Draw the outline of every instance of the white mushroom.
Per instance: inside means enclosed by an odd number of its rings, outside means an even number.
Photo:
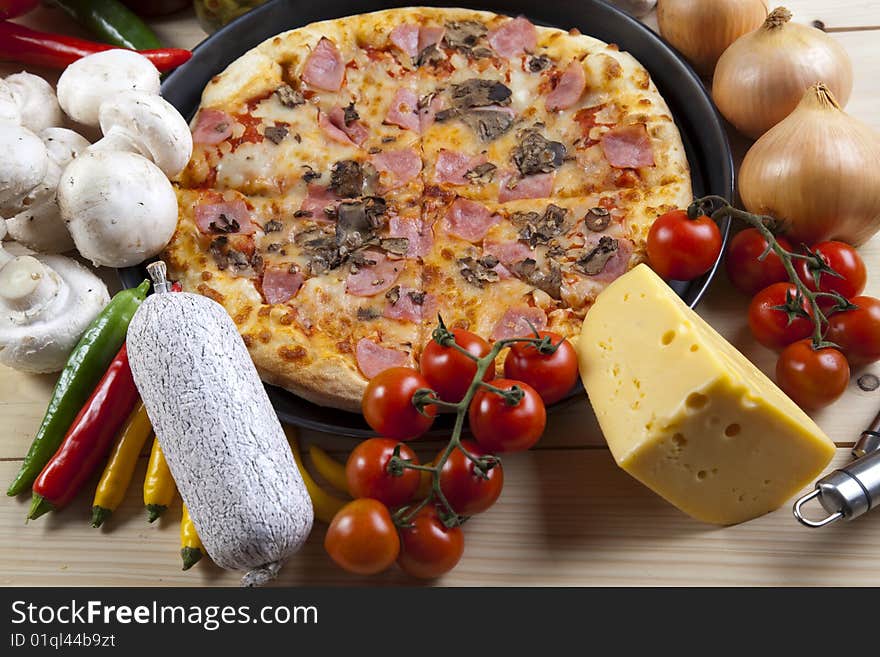
[[[0,364],[27,372],[42,373],[58,371],[63,368],[72,349],[86,329],[109,300],[109,294],[105,284],[95,275],[71,259],[61,256],[24,256],[12,257],[0,247]],[[0,241],[5,232],[0,222]]]
[[[58,189],[58,200],[62,216],[80,253],[97,265],[116,267],[132,266],[158,254],[168,243],[176,227],[178,210],[176,196],[172,186],[160,168],[145,158],[131,152],[88,150],[73,161],[64,171]]]
[[[0,79],[0,122],[10,122],[17,125],[21,124],[21,112],[9,86],[4,80]]]
[[[61,217],[56,198],[57,187],[64,169],[77,155],[89,146],[88,141],[77,133],[64,128],[51,127],[42,131],[40,135],[47,149],[49,161],[46,175],[42,182],[27,195],[14,210],[16,214],[7,220],[8,235],[16,241],[34,250],[46,253],[60,253],[74,249],[74,243]]]
[[[50,127],[55,127],[63,125],[64,117],[52,86],[41,77],[25,72],[21,72],[8,76],[5,80],[19,109],[22,125],[36,133]]]
[[[46,177],[49,161],[47,150],[41,139],[30,130],[10,122],[0,123],[0,187],[0,214],[5,213],[12,209]]]
[[[92,145],[92,150],[110,150],[134,152],[152,160],[169,178],[177,175],[186,165],[191,157],[193,145],[191,132],[186,121],[174,107],[160,96],[141,91],[125,91],[103,102],[99,112],[99,121],[104,138]]]
[[[122,49],[113,49],[89,55],[78,60],[67,67],[58,79],[57,90],[58,101],[65,113],[77,122],[94,127],[99,125],[99,109],[102,102],[113,97],[125,90],[139,90],[158,95],[160,88],[160,76],[158,70],[148,59],[134,51]]]

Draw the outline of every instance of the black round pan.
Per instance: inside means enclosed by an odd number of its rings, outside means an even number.
[[[202,91],[211,78],[248,50],[277,33],[313,22],[394,7],[418,5],[437,6],[457,6],[512,15],[525,15],[535,23],[567,29],[577,28],[583,33],[616,45],[632,54],[647,68],[659,90],[669,105],[681,133],[691,169],[694,195],[716,194],[732,199],[734,178],[732,156],[722,123],[699,77],[661,38],[635,19],[599,0],[499,0],[435,2],[425,1],[413,2],[337,0],[275,0],[253,10],[209,37],[195,48],[192,59],[167,77],[162,86],[162,93],[185,117],[191,118],[198,106]],[[303,427],[353,437],[365,437],[373,434],[360,415],[317,406],[276,387],[266,386],[281,421]],[[718,267],[717,261],[712,270],[701,278],[688,282],[673,282],[672,287],[693,308],[706,291]],[[145,278],[141,267],[130,267],[118,272],[124,286],[135,286]],[[451,418],[443,417],[436,422],[432,434],[443,435],[451,430]],[[726,242],[729,224],[722,226]]]

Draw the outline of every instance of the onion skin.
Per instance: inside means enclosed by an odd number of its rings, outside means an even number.
[[[831,37],[820,30],[805,25],[789,22],[792,14],[784,8],[776,8],[759,29],[740,38],[725,51],[717,63],[712,86],[712,96],[720,112],[743,135],[756,139],[791,113],[811,85],[822,81],[828,86],[843,108],[848,101],[853,87],[853,72],[851,60],[843,47]]]
[[[741,36],[760,27],[767,15],[767,7],[763,0],[658,0],[657,15],[661,35],[683,54],[701,76],[711,76],[717,62],[724,51]]]
[[[757,141],[747,153],[740,170],[739,192],[746,209],[752,213],[769,215],[782,220],[793,242],[810,244],[827,240],[838,240],[857,246],[865,242],[880,229],[880,134],[842,111],[828,88],[820,83],[810,88],[794,111]]]

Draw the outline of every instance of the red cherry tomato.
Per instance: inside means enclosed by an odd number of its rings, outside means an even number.
[[[811,339],[804,339],[789,345],[781,354],[776,367],[776,377],[779,387],[800,406],[806,410],[817,410],[833,403],[845,392],[850,378],[850,369],[845,357],[839,350],[831,348],[813,349]]]
[[[503,470],[500,462],[488,471],[485,479],[477,473],[474,463],[460,450],[456,449],[449,456],[440,472],[440,488],[455,512],[461,515],[469,516],[484,512],[494,504],[500,495],[503,485]],[[479,446],[470,440],[462,440],[462,446],[478,458],[489,454]]]
[[[792,343],[808,336],[813,332],[812,320],[798,315],[790,323],[787,312],[776,308],[785,305],[789,293],[794,299],[798,289],[792,283],[775,283],[758,293],[753,299],[749,307],[748,320],[752,334],[759,343],[771,349],[780,350]],[[806,299],[802,299],[801,308],[812,318],[812,311]]]
[[[403,469],[402,474],[394,475],[388,471],[388,465],[396,447],[400,445],[400,458],[420,464],[413,450],[398,441],[384,438],[373,438],[362,442],[353,450],[347,461],[345,469],[350,494],[356,498],[370,498],[375,499],[392,508],[402,505],[411,500],[420,483],[420,472],[413,469]]]
[[[400,544],[399,535],[388,510],[383,504],[376,500],[366,498],[354,500],[345,505],[334,517],[328,529],[324,542],[325,549],[333,561],[347,571],[358,574],[371,575],[382,572],[391,566],[399,556]]]
[[[867,280],[867,271],[863,260],[853,247],[842,242],[832,241],[826,241],[815,245],[812,249],[825,263],[842,277],[838,277],[825,273],[820,274],[817,287],[815,274],[810,268],[810,261],[799,258],[795,260],[795,267],[799,277],[812,291],[831,292],[836,292],[848,299],[858,295],[864,290]],[[831,307],[834,303],[832,299],[819,297],[820,307],[825,308]]]
[[[442,346],[432,339],[425,347],[420,360],[420,370],[440,399],[452,403],[458,403],[463,399],[476,373],[477,364],[452,346]],[[480,359],[491,351],[489,343],[474,333],[460,329],[452,329],[457,345]],[[489,381],[495,376],[494,367],[489,367],[483,377],[483,381]]]
[[[430,505],[420,510],[412,522],[412,526],[400,529],[401,547],[397,562],[404,572],[411,576],[424,579],[437,578],[450,571],[457,565],[464,551],[464,536],[460,526],[449,528],[444,526],[435,507]]]
[[[866,296],[858,296],[849,300],[859,308],[855,310],[835,313],[829,317],[829,328],[825,339],[840,346],[847,359],[852,367],[858,367],[880,361],[880,300]]]
[[[431,426],[437,411],[436,406],[428,406],[424,409],[429,416],[421,415],[411,401],[416,390],[431,388],[427,380],[415,369],[399,367],[387,369],[371,379],[364,393],[362,401],[362,412],[368,424],[379,434],[399,440],[408,440],[424,434]]]
[[[766,252],[768,244],[763,235],[756,228],[747,228],[733,237],[726,253],[725,262],[729,279],[736,289],[747,295],[753,295],[774,283],[788,281],[788,276],[781,258],[771,250],[763,260],[758,259]],[[792,250],[791,244],[784,237],[778,236],[777,240],[782,247],[788,251]]]
[[[40,5],[39,0],[2,0],[0,3],[0,19],[14,18],[26,14]]]
[[[650,265],[658,275],[667,280],[693,280],[710,270],[720,254],[722,245],[722,237],[719,229],[712,219],[704,215],[693,220],[689,219],[685,211],[677,210],[661,215],[654,223],[649,232],[647,242],[647,252]]]
[[[524,392],[523,398],[515,405],[511,405],[498,393],[482,388],[475,394],[469,409],[469,423],[471,431],[479,444],[491,452],[511,452],[527,450],[539,440],[546,426],[546,411],[544,403],[534,388],[525,383],[508,379],[499,379],[493,382],[494,386],[504,390],[511,390],[516,386]]]
[[[558,334],[546,331],[539,331],[541,337],[550,337],[552,345],[559,345],[554,354],[542,354],[532,343],[513,343],[504,361],[504,372],[506,378],[524,382],[536,390],[546,405],[558,402],[568,394],[577,382],[578,372],[578,362],[577,355],[571,343]]]

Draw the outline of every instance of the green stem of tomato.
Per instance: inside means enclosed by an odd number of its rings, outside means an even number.
[[[813,334],[812,338],[813,348],[818,349],[834,345],[824,340],[825,330],[828,323],[828,318],[818,305],[818,298],[821,293],[815,293],[810,290],[797,274],[793,262],[795,258],[809,259],[809,257],[789,251],[781,246],[768,226],[776,223],[775,219],[769,216],[753,214],[733,207],[727,200],[720,196],[710,195],[694,201],[688,210],[689,215],[702,212],[706,208],[711,208],[716,202],[720,206],[711,213],[711,217],[716,223],[726,218],[738,219],[758,230],[765,239],[774,253],[778,255],[792,284],[796,287],[798,296],[808,301],[812,311]]]
[[[483,378],[490,367],[494,367],[498,355],[505,349],[514,344],[521,343],[531,344],[545,353],[553,353],[559,345],[552,345],[549,339],[538,336],[532,338],[514,338],[497,341],[486,355],[481,358],[470,353],[452,340],[444,339],[444,346],[453,347],[476,362],[476,372],[462,400],[456,404],[438,401],[436,405],[456,411],[456,419],[450,440],[440,456],[432,466],[416,465],[400,459],[398,464],[405,468],[432,473],[432,481],[431,494],[414,507],[405,509],[403,514],[394,517],[398,526],[408,526],[418,513],[433,500],[437,500],[443,506],[449,517],[448,526],[456,526],[462,524],[463,518],[457,514],[445,496],[440,486],[440,473],[452,453],[458,448],[476,467],[484,477],[487,470],[501,463],[499,458],[492,457],[491,465],[487,465],[487,459],[473,454],[462,446],[461,439],[465,418],[473,398],[478,390],[483,387],[503,396],[507,399],[511,392],[482,382]]]

